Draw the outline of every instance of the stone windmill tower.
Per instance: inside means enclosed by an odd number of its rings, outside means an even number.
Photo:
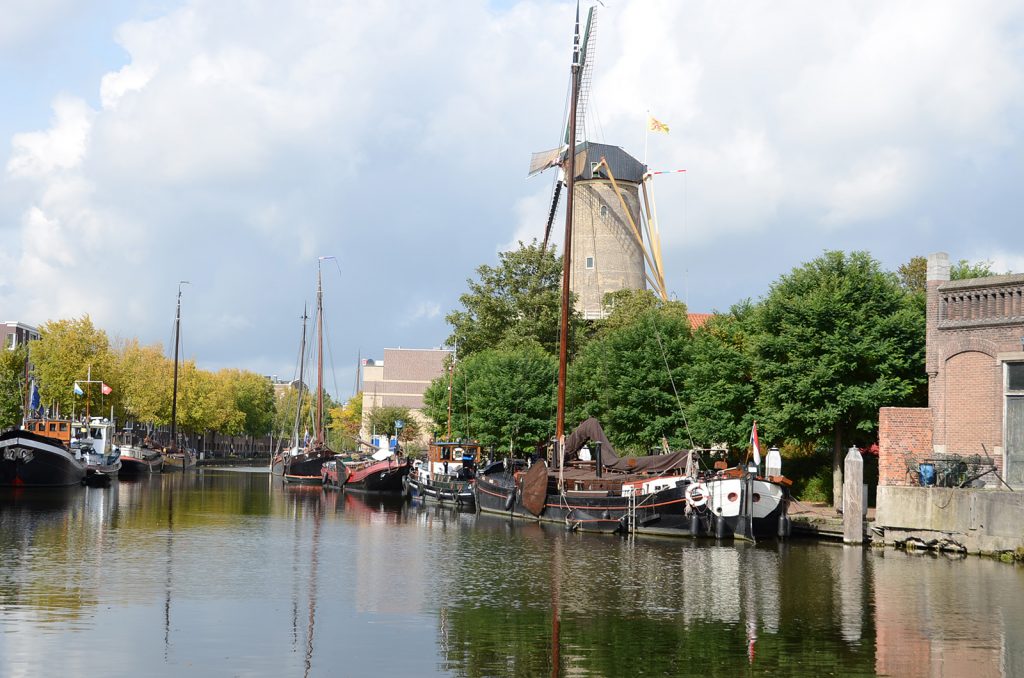
[[[661,293],[664,286],[660,273],[659,258],[653,258],[644,251],[653,244],[649,232],[645,243],[641,196],[646,175],[645,165],[618,146],[587,141],[586,110],[592,79],[596,29],[596,8],[590,8],[580,50],[582,60],[580,82],[577,97],[577,131],[571,163],[568,124],[563,135],[563,145],[558,148],[532,154],[529,177],[552,167],[558,168],[559,173],[555,180],[544,240],[546,247],[565,184],[565,173],[571,170],[574,174],[572,246],[570,289],[576,296],[576,309],[587,319],[601,318],[607,314],[603,304],[605,294],[624,289],[645,289],[648,281]],[[649,274],[647,267],[659,269],[655,276]]]

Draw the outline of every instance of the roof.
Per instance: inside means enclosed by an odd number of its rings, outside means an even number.
[[[709,320],[716,314],[710,313],[688,313],[688,318],[690,323],[691,329],[696,330],[705,324]]]

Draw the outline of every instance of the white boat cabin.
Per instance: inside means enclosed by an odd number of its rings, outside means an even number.
[[[475,472],[481,462],[481,445],[473,441],[458,441],[454,442],[434,441],[428,445],[428,457],[427,462],[419,467],[418,474],[425,481],[436,479],[452,480],[464,477],[471,471]]]

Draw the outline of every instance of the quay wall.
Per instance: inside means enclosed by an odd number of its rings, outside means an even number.
[[[976,488],[910,487],[881,485],[878,489],[878,499],[875,526],[883,530],[885,544],[890,544],[913,537],[929,541],[933,539],[947,539],[963,545],[969,553],[993,553],[1024,548],[1024,493]]]

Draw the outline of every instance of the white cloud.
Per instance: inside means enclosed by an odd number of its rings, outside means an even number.
[[[79,99],[61,96],[54,101],[52,127],[45,132],[32,132],[17,134],[12,140],[13,152],[6,166],[9,174],[15,177],[43,178],[56,171],[73,169],[79,165],[85,156],[93,114],[87,105]]]
[[[572,3],[524,0],[498,10],[485,1],[390,3],[249,2],[245,7],[209,0],[190,0],[149,19],[123,22],[115,34],[127,57],[100,79],[54,91],[53,118],[14,136],[0,189],[0,306],[31,321],[89,312],[113,333],[165,341],[177,280],[192,279],[186,298],[191,346],[208,365],[219,360],[281,365],[294,347],[296,308],[312,296],[315,255],[339,255],[344,291],[329,297],[333,317],[356,318],[340,341],[382,346],[410,343],[408,337],[386,335],[398,322],[363,322],[403,297],[422,344],[436,344],[448,334],[442,317],[478,264],[494,262],[494,251],[542,237],[550,200],[550,176],[523,181],[529,152],[556,145],[566,88]],[[646,110],[671,125],[671,135],[651,135],[647,151],[652,168],[689,170],[655,179],[669,277],[692,252],[712,253],[688,264],[693,279],[710,278],[727,251],[774,242],[779,267],[802,251],[849,245],[861,249],[889,248],[893,223],[926,224],[927,247],[956,252],[963,213],[1005,211],[985,219],[989,242],[1007,242],[1015,208],[976,190],[1021,167],[1023,8],[1001,3],[844,2],[823,4],[763,1],[736,6],[708,1],[636,0],[601,9],[588,133],[642,157]],[[35,27],[53,24],[63,3],[53,0],[30,20]],[[697,300],[697,305],[727,307],[734,298]],[[887,253],[902,262],[919,251]],[[557,218],[552,241],[561,242],[561,217]],[[761,266],[758,275],[773,276],[782,271]]]

